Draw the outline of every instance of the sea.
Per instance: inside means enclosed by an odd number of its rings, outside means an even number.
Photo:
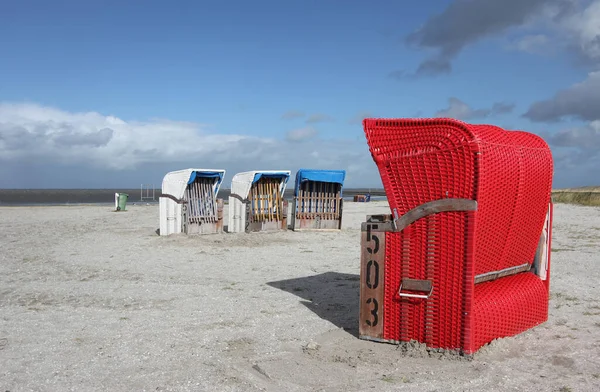
[[[114,205],[115,193],[126,193],[128,197],[127,204],[158,204],[161,193],[161,189],[139,189],[0,189],[0,206],[57,206],[80,205]],[[386,200],[384,189],[353,188],[343,189],[343,199],[349,201],[353,200],[354,195],[371,195],[370,200]],[[230,189],[219,189],[218,197],[227,201],[230,194]],[[284,198],[289,200],[293,199],[293,189],[285,189]]]

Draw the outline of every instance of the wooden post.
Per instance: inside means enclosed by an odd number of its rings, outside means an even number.
[[[310,198],[311,202],[310,209],[309,217],[310,219],[314,219],[314,215],[316,206],[316,195],[317,189],[316,183],[314,183],[310,192]]]
[[[283,214],[282,207],[283,209],[282,201],[282,197],[279,184],[276,184],[275,192],[276,196],[277,214],[277,219],[278,221],[283,219]]]
[[[304,193],[304,189],[303,191],[302,187],[299,191],[299,196],[298,194],[299,200],[299,205],[297,208],[298,211],[297,216],[298,217],[301,219],[305,218],[304,217],[305,205]]]
[[[208,203],[208,212],[209,216],[207,220],[209,222],[217,222],[218,208],[216,200],[216,195],[214,195],[213,186],[209,179],[206,183],[206,195],[204,196]]]
[[[260,187],[260,206],[262,210],[261,222],[267,220],[267,208],[266,197],[267,191],[265,190],[266,186],[265,187],[266,184],[262,181],[261,180]]]
[[[198,211],[197,222],[201,224],[203,223],[203,218],[205,214],[204,207],[202,201],[202,193],[201,191],[202,183],[197,181],[195,183],[194,181],[195,189],[195,193],[196,197],[194,203],[195,204]]]
[[[303,216],[305,209],[306,211],[305,192],[304,185],[307,183],[305,183],[301,185],[301,186],[299,194],[300,199],[299,200],[300,206],[299,204],[298,211],[302,214],[297,216],[298,217],[303,220]]]
[[[190,184],[189,186],[188,184],[189,194],[188,202],[189,206],[189,212],[190,216],[189,223],[195,223],[195,219],[197,214],[197,207],[194,202],[195,200],[194,184]]]
[[[256,208],[253,212],[253,220],[257,222],[260,218],[260,201],[259,188],[259,184],[257,181],[254,186],[254,192],[256,203]]]
[[[181,227],[181,231],[186,234],[188,234],[189,228],[188,222],[189,216],[189,209],[187,204],[183,203],[181,206],[182,212]],[[186,197],[186,192],[184,192],[184,200]]]
[[[245,212],[246,216],[245,227],[245,232],[248,233],[250,232],[251,218],[252,214],[251,211],[253,206],[252,205],[252,204],[247,202],[246,204],[245,202]]]
[[[343,228],[342,227],[343,209],[343,200],[340,198],[339,197],[337,210],[339,211],[339,218],[338,223],[339,221],[339,229]]]
[[[361,232],[361,258],[360,281],[359,330],[359,337],[382,339],[383,335],[384,314],[383,307],[384,290],[386,235],[385,232],[373,232],[373,228],[379,223],[370,223],[367,216],[366,229]]]
[[[185,190],[185,196],[184,196],[186,208],[187,217],[186,219],[186,223],[190,222],[193,215],[191,200],[192,198],[191,189],[190,185],[188,185]]]
[[[265,215],[265,211],[264,194],[265,194],[263,181],[259,181],[259,187],[260,207],[261,211],[260,220],[262,222],[264,222]]]
[[[269,183],[268,195],[269,211],[269,220],[273,222],[274,213],[276,213],[274,210],[274,206],[276,201],[276,197],[273,193],[273,183],[271,180]]]
[[[199,223],[203,223],[203,216],[205,215],[204,211],[204,207],[202,201],[202,196],[201,191],[202,183],[196,181],[195,183],[194,181],[195,189],[195,199],[194,203],[198,211],[198,215],[196,221]]]
[[[291,225],[293,231],[295,228],[297,216],[298,202],[298,197],[299,196],[295,196],[292,200],[292,208]],[[298,195],[300,194],[300,189],[298,192]]]
[[[211,185],[211,189],[210,187],[211,193],[211,197],[213,200],[217,200],[217,194],[216,194],[212,184]],[[218,216],[218,212],[219,208],[218,201],[215,206],[216,213],[214,214],[217,216]],[[221,202],[224,203],[224,201]]]
[[[330,193],[331,183],[326,183],[324,187],[325,188],[324,195],[324,205],[323,218],[328,220],[330,219],[330,215],[329,203],[331,199],[330,197]]]
[[[319,183],[315,183],[314,200],[315,200],[314,211],[313,209],[312,219],[316,219],[318,213],[319,201],[319,195],[320,185]]]
[[[202,198],[202,186],[203,186],[202,182],[195,181],[194,183],[196,191],[196,199],[194,203],[198,209],[198,217],[197,221],[201,224],[204,223],[204,217],[206,214],[203,201]]]
[[[254,220],[257,214],[258,209],[257,208],[257,199],[256,190],[257,184],[255,183],[251,185],[251,217],[252,218],[247,221],[250,222]]]
[[[330,190],[331,192],[331,183],[329,183],[325,185],[324,206],[324,219],[330,220],[331,218],[330,212],[331,213],[330,203],[332,200]]]
[[[217,199],[216,208],[217,208],[216,221],[217,232],[222,232],[223,230],[223,216],[224,200],[222,199]]]
[[[282,204],[282,220],[281,218],[282,224],[281,222],[283,231],[284,230],[287,230],[287,219],[288,201],[286,200],[282,200],[281,206]]]
[[[253,212],[253,220],[257,222],[260,218],[260,213],[259,184],[257,181],[253,186],[254,190],[254,198],[256,202],[256,208]]]
[[[208,184],[206,180],[205,180],[200,183],[200,190],[199,201],[201,205],[203,210],[202,219],[202,223],[207,223],[211,222],[214,215],[208,190]]]

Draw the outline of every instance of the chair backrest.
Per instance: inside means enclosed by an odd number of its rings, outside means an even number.
[[[380,173],[392,213],[395,209],[400,216],[424,203],[447,198],[469,199],[477,201],[476,223],[474,229],[474,274],[477,275],[522,265],[533,261],[550,202],[553,168],[551,151],[543,139],[534,134],[518,131],[508,131],[492,125],[474,125],[453,119],[364,119],[363,125],[370,151]]]

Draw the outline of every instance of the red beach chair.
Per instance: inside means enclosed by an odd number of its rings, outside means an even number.
[[[415,340],[431,347],[471,354],[494,339],[516,335],[547,320],[552,214],[551,192],[553,165],[551,151],[542,138],[526,132],[505,130],[492,125],[474,125],[452,119],[364,119],[363,126],[370,151],[380,173],[392,214],[383,216],[369,216],[362,226],[361,293],[359,333],[361,338],[394,343]]]

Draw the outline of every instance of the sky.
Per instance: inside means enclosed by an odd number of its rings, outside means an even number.
[[[0,1],[0,188],[136,188],[145,183],[159,187],[167,171],[192,168],[226,169],[225,188],[237,171],[262,170],[334,169],[347,170],[345,187],[381,187],[381,179],[368,149],[361,122],[365,117],[450,117],[473,123],[482,123],[539,134],[551,147],[554,160],[554,188],[600,184],[600,0],[439,0],[417,1],[300,0],[160,1],[19,1]]]

